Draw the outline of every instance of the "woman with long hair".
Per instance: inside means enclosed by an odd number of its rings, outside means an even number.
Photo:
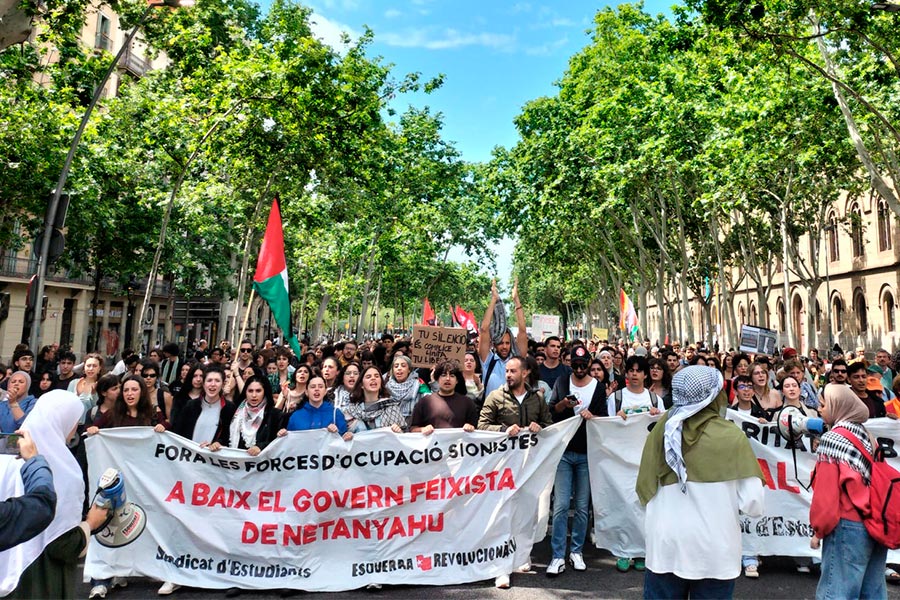
[[[359,383],[351,395],[350,403],[344,411],[350,431],[356,432],[387,427],[396,433],[402,432],[407,426],[407,421],[400,411],[399,402],[393,399],[385,386],[380,370],[374,365],[362,371]]]
[[[354,362],[348,362],[340,371],[337,380],[337,384],[332,391],[333,402],[337,409],[342,411],[349,405],[351,394],[358,384],[360,376],[360,367],[358,363]]]
[[[174,424],[180,413],[190,400],[199,399],[203,394],[204,365],[195,362],[188,371],[182,382],[180,391],[173,397],[172,409],[169,422]]]
[[[765,364],[759,363],[755,363],[750,370],[750,375],[754,388],[754,398],[759,405],[765,412],[768,420],[771,421],[774,416],[783,406],[783,400],[780,392],[771,388],[769,384],[768,370]]]
[[[295,370],[292,375],[292,379],[293,387],[283,387],[281,395],[277,401],[276,406],[287,415],[293,412],[304,400],[308,383],[314,373],[314,369],[306,363],[301,363]]]
[[[672,377],[664,360],[655,357],[649,359],[650,375],[649,382],[646,384],[648,389],[662,399],[666,409],[671,408],[672,404],[671,381]]]
[[[872,539],[862,521],[861,515],[870,511],[869,487],[872,466],[868,457],[856,447],[860,444],[871,457],[878,444],[864,426],[869,417],[869,409],[847,385],[830,384],[825,387],[819,410],[830,430],[822,436],[817,449],[817,461],[812,481],[813,491],[809,522],[815,533],[811,544],[814,549],[822,545],[822,570],[817,589],[816,598],[886,598],[885,575],[887,548]]]
[[[723,353],[722,362],[722,369],[723,377],[725,381],[729,381],[733,379],[736,375],[733,368],[733,355],[729,352]]]
[[[464,377],[467,391],[466,395],[473,400],[477,400],[481,395],[484,389],[480,374],[481,368],[480,361],[476,352],[472,351],[467,351],[464,357],[462,368],[463,377]]]
[[[46,370],[41,372],[38,378],[38,383],[37,388],[35,391],[35,397],[39,398],[45,393],[55,389],[58,380],[55,374],[52,371]]]
[[[411,360],[408,356],[395,353],[391,366],[391,370],[385,382],[385,386],[390,394],[392,400],[399,405],[400,412],[406,420],[407,426],[410,419],[415,405],[421,396],[420,389],[422,384],[417,375]]]
[[[68,387],[68,391],[76,394],[84,407],[84,411],[81,423],[83,424],[88,413],[96,404],[98,398],[96,390],[96,386],[99,379],[103,374],[103,360],[99,353],[90,353],[85,356],[83,364],[84,376],[80,378],[72,380]]]
[[[98,400],[97,404],[89,414],[88,421],[93,424],[99,416],[111,410],[114,405],[116,400],[120,393],[121,387],[121,381],[118,376],[111,374],[107,374],[100,378],[97,385]]]
[[[230,425],[230,433],[227,447],[244,450],[251,456],[256,456],[276,438],[283,418],[282,412],[276,407],[268,377],[255,375],[246,380],[238,401],[238,405]],[[226,446],[219,442],[213,442],[210,446],[210,450],[215,452]]]
[[[111,408],[105,412],[99,414],[93,425],[89,426],[86,431],[88,435],[94,435],[101,429],[107,428],[141,426],[153,426],[158,433],[166,430],[166,422],[157,422],[158,414],[154,409],[147,386],[141,378],[132,375],[125,378]]]
[[[328,390],[332,390],[338,382],[338,374],[340,370],[340,366],[336,358],[333,355],[323,358],[320,371]]]

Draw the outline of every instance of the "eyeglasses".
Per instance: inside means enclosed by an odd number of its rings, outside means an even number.
[[[252,352],[252,348],[240,348],[240,352],[243,353],[248,353]]]
[[[156,378],[158,374],[154,373],[142,373],[142,377],[145,378]]]
[[[739,390],[745,390],[752,389],[752,385],[740,384],[735,387]]]

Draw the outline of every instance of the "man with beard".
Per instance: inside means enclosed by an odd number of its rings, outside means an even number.
[[[537,391],[526,384],[531,374],[523,357],[511,356],[504,364],[504,369],[506,384],[487,395],[478,420],[478,430],[505,431],[509,437],[514,437],[527,428],[532,434],[553,423],[548,405]],[[510,587],[509,573],[495,577],[495,588],[506,589]],[[530,564],[526,564],[518,570],[525,571],[530,570]]]
[[[570,561],[575,571],[583,571],[587,568],[583,558],[582,549],[587,532],[590,497],[590,487],[587,455],[586,425],[583,421],[568,444],[557,468],[554,489],[554,506],[551,543],[552,559],[545,572],[552,578],[565,570],[569,503],[574,491],[575,508],[571,536]],[[550,399],[551,412],[554,422],[559,422],[577,414],[586,420],[595,416],[607,416],[605,387],[589,374],[591,356],[583,346],[577,346],[571,350],[570,361],[572,373],[569,377],[559,377],[556,381]]]

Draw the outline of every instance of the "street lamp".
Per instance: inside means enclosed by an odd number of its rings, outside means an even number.
[[[99,101],[104,88],[120,59],[129,48],[134,37],[145,22],[154,8],[166,6],[174,8],[192,6],[196,0],[161,0],[159,1],[148,1],[147,7],[127,37],[96,88],[90,103],[87,107],[72,141],[58,182],[47,208],[36,269],[36,298],[42,298],[44,292],[52,229],[56,221],[60,198],[63,192],[76,150],[93,110]],[[35,311],[35,315],[32,319],[30,346],[37,349],[40,344],[40,329],[41,323],[39,311]]]

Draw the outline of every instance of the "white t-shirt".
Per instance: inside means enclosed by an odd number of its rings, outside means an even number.
[[[528,391],[524,392],[520,395],[515,394],[513,395],[517,402],[520,406],[522,402],[526,396]]]
[[[579,403],[573,408],[575,414],[579,414],[584,409],[589,407],[598,383],[596,379],[592,377],[587,385],[583,386],[576,386],[570,377],[570,394],[576,397]]]
[[[637,394],[633,393],[626,387],[621,390],[622,403],[620,408],[628,414],[636,412],[647,412],[652,406],[651,396],[649,390],[645,388],[641,393]],[[608,397],[608,413],[611,417],[617,414],[615,398],[616,392]],[[661,396],[657,398],[657,408],[662,411],[665,410]]]
[[[661,486],[646,507],[645,528],[646,534],[646,568],[656,573],[672,573],[684,579],[697,580],[707,578],[725,580],[739,577],[741,570],[742,545],[739,512],[753,517],[762,515],[764,504],[764,486],[758,477],[710,483],[687,481],[686,493],[682,493],[680,484]]]

